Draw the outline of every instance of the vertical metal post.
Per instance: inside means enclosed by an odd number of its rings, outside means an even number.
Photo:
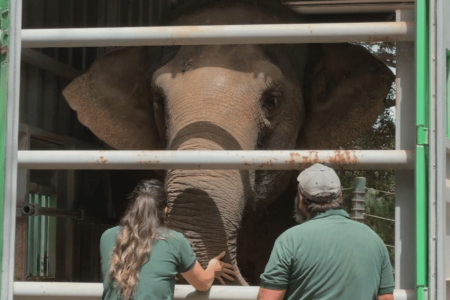
[[[437,126],[438,114],[439,109],[445,110],[445,107],[440,109],[436,96],[436,46],[436,2],[438,2],[433,0],[429,2],[429,48],[430,54],[428,58],[429,60],[429,140],[428,191],[428,220],[427,224],[428,236],[428,295],[429,299],[444,299],[441,297],[437,297],[437,270],[435,270],[440,268],[437,265],[437,242],[436,238],[437,232],[436,220],[437,208],[436,202],[437,194],[437,189],[436,187],[439,176],[436,176],[437,154]],[[441,161],[438,165],[445,164]],[[445,153],[445,145],[443,149]]]
[[[354,189],[352,202],[353,206],[352,210],[353,212],[353,219],[358,222],[363,223],[364,223],[365,203],[364,199],[366,183],[366,178],[364,177],[356,177],[354,180]]]
[[[0,285],[0,300],[13,299],[14,256],[16,212],[17,166],[19,105],[20,76],[21,38],[21,24],[22,0],[0,0],[1,41],[0,74],[0,225],[0,266],[1,272]]]
[[[434,169],[433,167],[436,185],[435,211],[436,217],[436,252],[429,255],[436,255],[436,299],[450,299],[450,199],[450,88],[450,21],[448,17],[450,13],[450,3],[446,0],[430,1],[435,4],[435,9],[430,9],[430,15],[437,18],[430,23],[434,25],[435,38],[436,42],[434,52],[431,46],[431,56],[436,65],[435,72],[435,78],[436,82],[431,81],[430,85],[435,86],[435,91],[430,92],[436,102],[436,164]],[[429,31],[433,36],[433,30]]]
[[[417,130],[416,151],[416,168],[415,172],[416,204],[416,278],[417,300],[428,299],[428,195],[429,137],[429,54],[429,28],[428,1],[424,0],[417,0],[416,3],[416,103],[416,126]]]
[[[395,289],[400,289],[415,290],[416,285],[415,276],[416,272],[415,247],[415,207],[413,199],[415,199],[415,190],[414,171],[398,170],[396,174],[395,235]],[[396,150],[415,149],[415,114],[416,108],[415,101],[415,55],[414,42],[403,42],[398,44],[396,49],[397,55],[396,81],[397,91],[396,122]],[[414,21],[415,17],[413,11],[397,11],[397,21]]]

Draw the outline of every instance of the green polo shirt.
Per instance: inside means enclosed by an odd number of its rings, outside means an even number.
[[[165,299],[169,300],[173,299],[175,280],[175,276],[178,272],[183,273],[188,271],[193,267],[196,262],[196,257],[189,243],[181,233],[172,230],[168,231],[161,229],[161,235],[165,238],[155,241],[151,250],[149,261],[143,265],[139,273],[139,281],[133,300],[137,300],[150,299],[154,300]],[[108,280],[108,273],[110,262],[110,255],[116,240],[116,235],[120,227],[114,227],[104,232],[101,238],[100,245],[101,264],[104,290],[102,300],[120,300],[114,287]]]
[[[264,272],[261,276],[261,286],[266,289],[277,290],[287,290],[284,299],[307,300],[318,299],[347,300],[351,299],[364,300],[377,299],[377,295],[393,293],[393,277],[388,253],[384,244],[378,236],[367,226],[351,220],[344,210],[338,209],[316,214],[305,222],[286,231],[276,241],[271,256]]]

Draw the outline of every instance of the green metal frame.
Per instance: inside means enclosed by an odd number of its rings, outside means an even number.
[[[429,19],[428,0],[417,0],[416,3],[416,120],[417,132],[416,155],[415,182],[416,197],[416,278],[417,300],[427,299],[428,281],[428,239],[427,235],[428,229],[428,165],[429,157],[428,153],[429,149],[428,142],[429,114]]]
[[[6,155],[5,151],[6,131],[6,121],[7,99],[7,69],[8,57],[7,57],[9,30],[9,0],[0,0],[0,24],[1,34],[0,41],[1,45],[0,64],[0,270],[3,269],[2,259],[3,239],[3,221],[4,193],[5,165]],[[0,274],[0,282],[2,280]],[[0,298],[1,296],[1,289],[0,291]]]
[[[416,155],[416,168],[415,172],[416,180],[416,200],[416,276],[417,298],[419,300],[424,299],[424,292],[428,287],[428,268],[427,264],[428,258],[427,243],[427,224],[428,167],[428,147],[427,130],[429,126],[429,31],[428,4],[427,0],[417,0],[416,21],[416,117],[417,134]],[[0,220],[3,220],[4,195],[5,165],[6,112],[8,91],[7,88],[8,44],[10,20],[8,11],[10,3],[10,0],[0,0],[0,28],[2,33],[0,39],[1,44],[0,65]],[[0,221],[0,270],[2,269],[3,229],[3,225]]]

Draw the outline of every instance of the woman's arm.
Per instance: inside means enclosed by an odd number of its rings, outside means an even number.
[[[225,283],[223,279],[233,280],[232,276],[236,276],[233,266],[223,262],[219,260],[224,257],[225,253],[226,252],[222,252],[221,254],[211,260],[210,261],[205,271],[202,267],[197,260],[195,264],[189,271],[180,274],[195,288],[200,291],[207,291],[211,286],[215,277],[224,285]]]

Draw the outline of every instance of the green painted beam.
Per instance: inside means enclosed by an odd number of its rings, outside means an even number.
[[[6,120],[7,98],[7,69],[8,57],[7,57],[9,30],[9,0],[0,0],[0,25],[1,33],[0,42],[1,46],[0,63],[0,270],[3,269],[2,259],[3,239],[3,223],[4,193],[5,167],[6,154],[5,153],[6,129]],[[1,274],[0,275],[0,282],[2,281]],[[2,292],[0,289],[0,297]]]
[[[422,145],[417,145],[416,148],[416,284],[417,288],[424,288],[428,286],[428,280],[427,276],[428,272],[428,257],[427,253],[428,251],[427,234],[428,222],[427,218],[428,212],[427,198],[428,194],[428,146]],[[421,300],[421,294],[418,289],[417,300]]]
[[[428,195],[428,139],[429,117],[429,35],[428,0],[417,0],[416,3],[416,122],[417,130],[416,163],[415,175],[416,209],[416,284],[417,300],[424,300],[428,286],[428,239],[427,235],[428,231],[427,209]]]

